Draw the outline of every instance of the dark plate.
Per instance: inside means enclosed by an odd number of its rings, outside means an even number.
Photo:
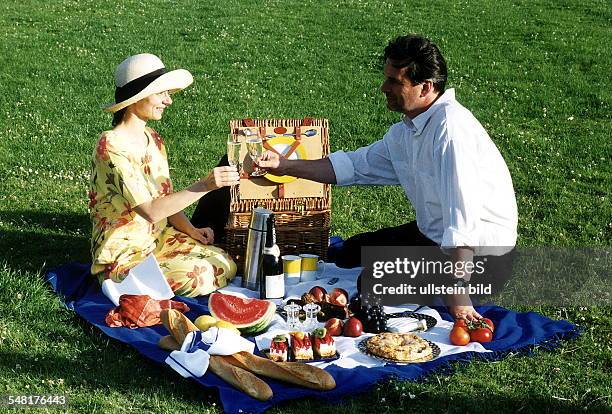
[[[427,329],[428,330],[436,326],[437,322],[436,318],[429,315],[411,311],[407,311],[403,312],[390,314],[386,314],[388,318],[400,318],[404,317],[418,319],[423,319],[426,321]]]
[[[293,351],[289,350],[288,355],[288,362],[302,362],[306,363],[317,362],[326,362],[333,361],[339,359],[340,355],[337,351],[334,356],[325,358],[317,358],[315,355],[315,358],[311,360],[296,360],[293,355]],[[260,351],[263,356],[267,358],[269,353],[269,349],[265,349]]]
[[[368,337],[359,342],[358,349],[363,353],[373,358],[381,360],[390,363],[400,364],[417,363],[430,361],[438,357],[441,351],[438,345],[428,340],[424,339],[432,348],[432,355],[426,359],[421,360],[409,361],[402,361],[383,357],[379,356],[373,354],[368,351],[366,345],[368,340],[373,337]]]

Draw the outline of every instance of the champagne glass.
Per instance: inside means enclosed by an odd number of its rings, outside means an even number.
[[[239,171],[240,167],[240,156],[241,142],[234,139],[232,135],[229,135],[227,142],[227,154],[229,166],[236,167]]]
[[[249,136],[246,141],[247,147],[248,152],[250,157],[254,163],[254,171],[249,175],[256,177],[262,176],[266,174],[266,171],[262,170],[258,167],[257,162],[261,156],[263,152],[263,143],[261,137],[257,136]]]

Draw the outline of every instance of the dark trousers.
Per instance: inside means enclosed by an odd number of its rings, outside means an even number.
[[[215,244],[225,240],[225,226],[228,220],[231,199],[229,187],[223,187],[216,190],[209,192],[200,199],[192,216],[191,223],[197,228],[209,227],[213,229],[215,236]],[[228,166],[227,155],[223,155],[217,166]]]
[[[402,225],[394,227],[385,228],[372,232],[359,233],[347,239],[337,253],[336,265],[345,268],[351,268],[361,266],[361,248],[365,246],[436,246],[437,244],[425,236],[417,227],[416,220]]]

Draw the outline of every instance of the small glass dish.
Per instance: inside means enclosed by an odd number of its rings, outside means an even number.
[[[286,319],[287,326],[290,331],[302,331],[302,323],[300,322],[299,315],[300,311],[302,308],[300,305],[293,303],[284,306],[283,310],[285,311],[287,316]]]

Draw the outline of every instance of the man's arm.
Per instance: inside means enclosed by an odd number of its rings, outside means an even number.
[[[481,318],[481,316],[473,307],[469,294],[465,294],[447,295],[446,300],[451,315],[456,319],[477,320]],[[456,248],[445,249],[450,252],[451,259],[453,263],[454,269],[460,268],[463,271],[459,272],[455,271],[456,280],[462,280],[469,281],[471,277],[471,272],[466,271],[466,263],[473,263],[473,249],[469,247],[454,247]],[[458,266],[456,265],[461,262],[464,264]]]
[[[455,270],[458,267],[464,270],[460,272],[455,272],[455,277],[460,278],[466,281],[466,282],[470,280],[471,276],[471,271],[466,270],[465,263],[473,263],[473,249],[469,247],[457,247],[451,248],[446,250],[450,252],[451,259],[454,265]],[[457,266],[460,261],[464,265]]]
[[[306,179],[322,183],[331,184],[337,184],[336,176],[331,162],[328,158],[324,158],[315,160],[288,160],[271,151],[267,151],[258,162],[258,165],[276,175],[287,175]]]

